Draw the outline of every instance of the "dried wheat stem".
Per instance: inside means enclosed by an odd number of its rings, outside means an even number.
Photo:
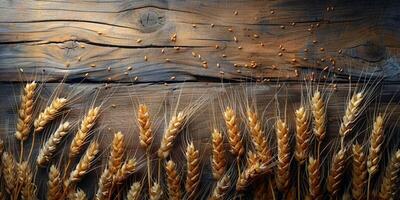
[[[278,153],[276,178],[277,186],[279,190],[284,191],[288,189],[290,178],[290,164],[291,160],[290,153],[289,132],[288,128],[286,123],[279,119],[276,123],[276,131],[278,147]]]
[[[296,125],[296,141],[295,154],[295,158],[298,162],[300,166],[301,165],[305,163],[308,157],[309,148],[310,142],[309,119],[307,112],[304,106],[301,106],[300,108],[295,111]]]
[[[63,194],[62,187],[62,183],[60,173],[58,169],[53,165],[50,168],[49,175],[49,179],[47,183],[48,187],[47,194],[47,199],[50,200],[60,200]]]
[[[169,154],[172,148],[176,138],[181,130],[184,124],[186,116],[185,116],[184,112],[179,112],[177,115],[172,117],[167,128],[164,133],[161,143],[160,147],[158,150],[158,157],[162,159],[165,159]]]
[[[37,119],[35,119],[34,124],[34,132],[37,133],[41,132],[48,123],[53,120],[66,104],[67,100],[68,99],[62,98],[55,98],[49,106],[48,106],[39,114]]]
[[[246,189],[254,179],[269,170],[267,168],[265,165],[261,165],[259,161],[257,161],[257,162],[251,165],[248,165],[240,174],[238,179],[236,183],[236,190],[238,191],[242,191]]]
[[[381,155],[381,150],[384,139],[383,128],[384,130],[384,120],[382,116],[378,115],[374,122],[372,131],[370,139],[370,144],[368,158],[367,165],[368,171],[370,176],[373,176],[377,171],[379,167],[380,166],[378,166]]]
[[[94,125],[97,118],[98,118],[100,107],[90,108],[87,114],[82,121],[80,127],[78,131],[74,137],[71,143],[69,151],[69,156],[70,160],[78,156],[82,148],[85,143],[88,136],[89,136],[89,132]]]
[[[352,182],[351,187],[352,187],[351,191],[352,193],[353,199],[360,200],[365,199],[365,189],[367,181],[368,174],[367,169],[367,158],[361,145],[357,143],[352,147],[353,156],[352,169]]]
[[[122,184],[129,176],[130,175],[134,173],[136,169],[137,163],[135,158],[133,158],[126,161],[125,162],[117,172],[114,177],[114,183],[118,184]]]
[[[137,118],[139,125],[139,129],[140,129],[139,133],[140,143],[141,147],[145,149],[146,151],[151,146],[153,139],[153,135],[151,127],[151,122],[147,105],[141,104],[139,106]]]
[[[150,200],[160,200],[162,196],[163,193],[160,184],[156,183],[154,183],[152,187],[151,187],[149,192]]]
[[[120,131],[116,133],[115,132],[114,137],[112,143],[110,155],[108,161],[108,167],[111,175],[117,174],[116,173],[120,167],[121,166],[124,153],[124,136]]]
[[[9,153],[8,152],[4,152],[2,155],[2,176],[4,183],[8,183],[4,185],[7,193],[11,196],[11,199],[14,199],[14,196],[17,188],[16,163],[13,156]]]
[[[226,167],[226,163],[225,152],[223,144],[224,141],[222,133],[220,132],[216,129],[212,132],[212,158],[211,163],[213,176],[215,180],[219,180],[223,175],[225,173]]]
[[[341,184],[343,177],[343,176],[345,169],[345,151],[344,149],[340,149],[338,153],[334,155],[331,167],[329,172],[328,179],[327,188],[332,197],[337,197],[339,192],[340,192]]]
[[[339,133],[340,137],[344,138],[351,130],[351,126],[357,118],[360,112],[360,106],[362,101],[364,97],[362,92],[360,92],[354,94],[348,103],[345,113],[345,114],[343,117],[342,122],[340,126]]]
[[[320,143],[324,138],[326,134],[326,110],[324,101],[322,96],[320,92],[316,91],[313,96],[311,100],[312,113],[314,122],[314,126],[313,131],[316,138]]]
[[[180,180],[181,180],[180,176],[177,171],[175,162],[174,162],[171,160],[170,160],[166,163],[165,167],[165,171],[167,175],[167,176],[168,196],[170,200],[178,200],[182,199],[182,194],[180,184]]]
[[[312,199],[322,199],[321,177],[320,164],[319,160],[317,160],[310,156],[309,159],[308,166],[307,166],[309,190],[309,194]]]
[[[66,123],[61,123],[57,130],[53,133],[40,150],[39,154],[36,161],[39,166],[44,166],[49,163],[53,156],[58,146],[63,138],[63,137],[67,135],[70,128],[70,126],[69,122],[64,122]]]
[[[21,97],[21,101],[20,106],[18,112],[18,117],[16,131],[15,135],[18,140],[23,141],[27,139],[29,135],[30,130],[32,123],[33,115],[32,117],[35,91],[36,87],[37,87],[37,83],[33,82],[29,83],[25,86],[23,95]]]
[[[134,182],[131,186],[127,194],[127,195],[126,199],[129,200],[138,200],[140,195],[141,187],[140,183],[138,182]]]
[[[224,117],[227,128],[228,136],[228,141],[231,147],[231,152],[234,156],[239,157],[240,157],[245,153],[243,144],[243,140],[239,127],[239,123],[238,123],[236,114],[232,108],[231,107],[227,107],[224,113]]]
[[[186,178],[185,187],[188,199],[194,199],[196,195],[196,190],[200,182],[200,168],[199,151],[195,149],[194,144],[190,143],[187,148],[186,150],[187,168],[187,174]]]
[[[98,187],[95,198],[97,200],[107,200],[111,192],[112,187],[113,175],[109,170],[108,168],[105,168],[103,171],[99,180]]]
[[[393,154],[387,167],[380,187],[379,194],[378,193],[379,199],[385,200],[394,199],[395,199],[395,194],[398,189],[397,184],[398,184],[400,167],[400,149]]]
[[[77,191],[72,193],[72,194],[68,196],[69,198],[67,199],[72,200],[86,200],[88,199],[87,196],[83,190],[79,189]]]
[[[272,156],[270,150],[267,140],[262,129],[261,122],[258,117],[256,112],[249,110],[248,109],[247,114],[247,115],[249,130],[252,142],[258,155],[260,158],[261,162],[267,165],[272,161]]]
[[[208,199],[211,200],[221,200],[225,199],[228,192],[229,192],[229,188],[231,187],[231,183],[230,176],[226,174],[217,182],[217,184],[212,193],[212,196]]]
[[[30,168],[28,164],[29,163],[25,161],[19,164],[18,165],[18,172],[19,184],[22,186],[21,191],[21,196],[23,200],[36,200],[35,187],[36,187],[34,183],[33,182],[33,175]]]

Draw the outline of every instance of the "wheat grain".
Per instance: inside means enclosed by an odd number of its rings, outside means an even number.
[[[321,177],[320,164],[319,160],[314,159],[313,157],[309,157],[309,161],[307,169],[308,174],[309,194],[312,200],[313,199],[317,199],[315,200],[322,199],[321,182]]]
[[[278,147],[277,172],[276,180],[277,186],[279,190],[284,191],[288,189],[290,178],[290,162],[291,158],[290,156],[289,131],[287,126],[286,123],[279,119],[276,123],[276,131]]]
[[[36,161],[39,166],[44,166],[49,163],[55,152],[63,137],[67,135],[70,128],[70,126],[69,122],[64,122],[66,123],[61,123],[57,130],[52,134],[45,144],[40,150],[39,154]]]
[[[49,179],[47,183],[48,187],[47,194],[47,199],[50,200],[57,200],[61,199],[62,195],[62,184],[59,170],[53,165],[50,168],[49,175]]]
[[[377,171],[379,167],[380,166],[378,166],[381,155],[381,150],[384,139],[383,128],[384,120],[382,116],[378,115],[374,122],[372,131],[370,139],[370,144],[368,157],[367,166],[370,176],[374,175]]]
[[[344,138],[351,130],[351,126],[357,118],[360,112],[360,106],[362,101],[364,97],[362,92],[360,92],[353,95],[351,99],[348,103],[345,113],[345,114],[343,117],[342,122],[340,126],[339,133],[340,137]]]
[[[247,114],[248,124],[250,132],[251,139],[252,141],[258,156],[260,157],[260,159],[263,164],[267,165],[272,161],[272,157],[268,144],[266,137],[264,135],[264,131],[262,130],[261,123],[256,113],[248,109]]]
[[[158,157],[164,159],[168,156],[172,148],[176,138],[179,133],[183,127],[186,116],[183,112],[179,112],[176,116],[173,116],[169,123],[168,127],[165,131],[162,139],[160,147],[158,150]]]
[[[212,196],[208,199],[211,200],[222,200],[226,198],[228,191],[229,193],[229,189],[231,185],[231,183],[230,176],[226,174],[217,182],[217,184],[212,193]]]
[[[295,111],[296,121],[296,142],[295,153],[295,158],[299,163],[301,165],[305,163],[308,157],[309,148],[310,140],[310,136],[308,116],[307,112],[304,106],[301,106],[300,108]]]
[[[352,169],[352,186],[351,184],[352,190],[351,190],[353,198],[353,199],[360,200],[365,199],[365,188],[367,181],[368,177],[367,166],[367,158],[365,154],[361,145],[357,143],[352,147],[353,156]]]
[[[329,172],[328,179],[327,188],[332,197],[337,197],[340,190],[342,180],[345,169],[345,151],[344,149],[340,149],[338,153],[333,156],[333,159],[331,167]]]
[[[400,150],[399,148],[392,156],[384,174],[380,189],[378,194],[379,198],[380,199],[384,200],[395,199],[395,194],[398,189],[397,185],[398,183],[399,178],[398,178],[400,170]]]
[[[129,200],[138,200],[139,194],[140,196],[141,186],[139,182],[134,182],[131,186],[128,192],[126,199]]]
[[[66,104],[67,100],[68,99],[62,98],[57,98],[53,100],[51,104],[44,109],[44,111],[39,114],[37,119],[35,119],[34,124],[34,132],[37,133],[41,132],[48,123],[53,120]]]
[[[111,192],[112,185],[113,175],[109,170],[108,168],[105,168],[102,173],[99,180],[98,186],[98,190],[97,190],[95,199],[98,200],[104,200],[108,199]]]
[[[165,171],[167,175],[167,176],[168,196],[170,200],[178,200],[182,199],[182,194],[180,184],[180,180],[181,180],[180,176],[177,171],[175,162],[174,162],[171,160],[170,160],[166,163],[165,167]]]
[[[326,134],[326,113],[325,104],[322,96],[320,92],[316,91],[313,96],[311,100],[312,114],[313,114],[314,124],[313,132],[316,137],[316,139],[320,142],[323,140]]]
[[[149,150],[147,149],[151,146],[153,139],[153,135],[151,127],[151,122],[148,109],[146,105],[140,103],[138,111],[138,115],[137,119],[139,124],[140,133],[139,131],[140,144],[145,150]]]
[[[68,196],[69,198],[67,199],[72,200],[87,200],[87,196],[83,190],[79,189],[78,190],[74,192],[70,195]]]
[[[13,156],[9,153],[8,152],[4,152],[2,156],[2,175],[3,181],[8,184],[5,184],[5,186],[6,192],[12,196],[15,193],[17,185],[17,182],[16,177],[17,179],[16,172],[16,163]]]
[[[69,157],[70,159],[74,158],[79,155],[80,152],[82,148],[85,143],[88,136],[89,136],[89,132],[94,125],[97,118],[98,118],[100,107],[90,108],[87,114],[82,121],[80,127],[78,131],[74,137],[71,143],[69,153]]]
[[[154,183],[152,187],[150,189],[150,200],[160,200],[162,196],[163,193],[162,190],[161,186],[157,183]]]
[[[32,118],[35,90],[37,86],[37,83],[33,82],[25,85],[24,92],[21,98],[21,101],[20,106],[18,112],[18,117],[16,130],[15,135],[18,140],[23,141],[27,139],[28,139],[33,117]]]
[[[120,132],[118,132],[114,134],[114,137],[112,143],[111,149],[110,156],[108,160],[108,166],[110,173],[110,174],[114,175],[118,170],[120,167],[121,166],[124,153],[124,135]]]
[[[212,133],[212,159],[211,163],[213,176],[215,180],[219,180],[223,175],[224,174],[226,169],[226,165],[225,152],[223,144],[224,141],[223,136],[216,128]]]
[[[231,152],[234,156],[239,157],[241,157],[245,152],[244,153],[243,139],[241,133],[239,129],[239,125],[237,119],[236,113],[234,111],[231,107],[227,107],[224,113],[224,115],[225,123],[227,127],[228,137],[228,141],[231,147]]]
[[[19,164],[18,165],[18,176],[20,185],[22,186],[21,191],[21,196],[23,200],[34,200],[38,198],[36,198],[35,189],[35,185],[33,182],[33,175],[30,168],[28,164],[29,163],[25,161]]]
[[[185,187],[188,199],[194,199],[196,194],[196,190],[199,184],[200,180],[200,168],[199,151],[195,149],[194,144],[190,143],[187,148],[186,150],[187,168],[187,174],[186,178]]]
[[[133,174],[135,172],[137,163],[135,158],[133,158],[126,161],[125,162],[117,172],[114,177],[114,181],[116,184],[120,184],[127,179],[129,175]]]

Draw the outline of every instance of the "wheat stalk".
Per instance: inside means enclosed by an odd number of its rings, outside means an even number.
[[[180,184],[180,176],[177,171],[175,162],[174,162],[171,160],[170,160],[166,163],[165,167],[165,171],[167,175],[167,181],[168,191],[168,195],[170,200],[178,200],[182,199],[182,196]]]
[[[308,157],[308,156],[310,141],[309,120],[307,112],[304,106],[301,106],[300,108],[295,111],[296,125],[296,139],[295,154],[294,152],[295,158],[299,163],[301,165],[305,163]]]
[[[50,200],[57,200],[61,199],[63,194],[62,187],[62,183],[59,170],[53,165],[50,168],[49,175],[49,179],[47,183],[48,187],[47,194],[47,199]]]
[[[313,117],[314,121],[314,126],[313,131],[316,138],[320,143],[324,138],[326,134],[326,113],[325,104],[322,96],[320,92],[317,90],[314,94],[311,100],[311,104]]]
[[[352,169],[352,190],[351,190],[353,198],[357,200],[361,200],[365,198],[365,188],[367,181],[368,176],[367,167],[367,158],[365,154],[361,145],[357,143],[352,147],[353,156]]]
[[[41,132],[48,123],[53,120],[65,105],[66,105],[67,99],[63,98],[55,98],[49,106],[48,106],[39,114],[37,119],[35,119],[34,124],[34,132],[37,133]]]
[[[384,139],[383,128],[384,124],[384,120],[382,116],[378,115],[374,122],[372,131],[370,139],[370,144],[368,157],[367,166],[370,176],[374,175],[377,171],[379,167],[380,166],[378,166],[381,155],[381,150]]]
[[[146,105],[142,104],[139,105],[137,120],[138,120],[140,132],[139,131],[140,144],[145,150],[149,150],[147,149],[151,146],[153,139],[153,135],[151,127],[151,122],[149,114],[148,108]]]
[[[125,162],[117,172],[114,177],[114,181],[116,184],[120,184],[127,179],[129,175],[133,174],[135,172],[137,163],[135,158],[133,158],[126,161]]]
[[[116,133],[115,132],[114,137],[112,143],[110,155],[108,161],[108,166],[110,173],[110,174],[114,175],[117,172],[121,165],[124,154],[124,136],[120,131]]]
[[[139,182],[134,182],[131,186],[127,194],[127,195],[126,199],[129,200],[138,200],[139,194],[140,196],[141,186]]]
[[[340,190],[342,180],[345,169],[345,151],[344,149],[340,149],[338,153],[334,155],[331,167],[329,172],[328,179],[327,188],[332,197],[336,197],[338,194]]]
[[[360,112],[360,106],[362,101],[364,97],[362,92],[358,92],[360,93],[353,94],[353,95],[351,99],[348,103],[345,113],[345,114],[343,117],[342,122],[340,126],[339,133],[340,137],[344,138],[351,130],[351,126],[357,118]]]
[[[221,200],[225,199],[226,196],[229,191],[231,184],[230,176],[226,174],[217,182],[217,184],[212,193],[212,196],[208,199],[211,200]]]
[[[98,186],[98,190],[97,190],[95,199],[98,200],[107,200],[111,192],[112,186],[113,175],[108,168],[105,168],[102,173],[99,180]]]
[[[231,152],[234,156],[239,157],[241,157],[245,152],[244,153],[243,139],[241,133],[239,129],[239,125],[237,119],[236,113],[234,111],[231,107],[227,107],[224,113],[224,115],[225,123],[227,127],[228,137],[228,141],[231,147]]]
[[[276,123],[276,131],[277,139],[278,147],[277,145],[278,150],[277,169],[276,180],[277,186],[279,190],[284,191],[288,189],[290,178],[290,165],[291,159],[290,154],[289,133],[289,131],[286,123],[279,119]]]
[[[187,168],[187,174],[186,178],[185,187],[188,199],[194,199],[196,194],[196,190],[199,184],[200,180],[200,168],[199,151],[195,149],[194,144],[190,143],[187,148],[186,150]]]
[[[378,196],[379,196],[379,199],[385,200],[394,199],[395,197],[396,190],[398,190],[397,186],[399,178],[398,178],[400,170],[400,149],[395,152],[391,158],[389,163],[386,169],[381,185]]]
[[[223,144],[224,141],[222,133],[220,132],[216,129],[212,132],[212,158],[211,163],[213,176],[215,180],[219,180],[223,175],[225,173],[226,167],[226,161],[224,153],[225,153],[224,147]]]
[[[79,189],[78,190],[74,192],[70,195],[68,196],[69,198],[67,199],[72,200],[87,200],[87,196],[83,190]]]
[[[162,196],[163,192],[162,193],[162,189],[160,185],[161,184],[155,183],[154,183],[152,187],[151,186],[149,193],[150,191],[150,200],[160,200]]]
[[[311,199],[322,199],[321,182],[321,177],[320,164],[319,160],[317,160],[310,156],[309,158],[309,162],[307,168],[308,175],[309,193]]]
[[[19,164],[18,165],[18,176],[20,185],[22,186],[21,191],[21,196],[23,200],[36,200],[35,187],[36,187],[34,183],[33,182],[33,175],[30,168],[28,164],[29,163],[25,161]]]
[[[65,122],[60,124],[57,130],[53,133],[40,150],[39,154],[36,161],[39,166],[44,166],[49,163],[55,152],[63,137],[67,135],[70,128],[70,126],[69,122]]]
[[[37,86],[37,83],[33,82],[32,83],[28,83],[24,88],[24,92],[21,98],[21,101],[20,106],[18,112],[18,117],[16,130],[15,135],[18,140],[23,141],[27,139],[29,135],[30,129],[32,124],[32,120],[33,106],[34,100],[35,90]]]
[[[158,150],[158,157],[164,159],[168,156],[172,148],[176,138],[178,134],[181,130],[184,124],[185,119],[186,117],[184,113],[183,112],[179,112],[176,116],[173,116],[169,123],[168,127],[165,131],[162,139],[160,147]]]
[[[249,110],[248,109],[247,114],[248,124],[250,132],[251,139],[254,145],[255,149],[257,153],[260,158],[261,162],[267,165],[272,161],[272,157],[268,144],[266,137],[264,136],[264,132],[262,129],[261,122],[258,117],[256,112]]]
[[[98,118],[100,107],[90,108],[87,114],[82,121],[80,127],[78,131],[74,137],[71,143],[69,151],[69,158],[71,159],[77,157],[81,150],[86,140],[89,135],[89,132],[94,125],[97,118]]]
[[[3,181],[8,184],[5,184],[6,193],[7,192],[12,198],[17,188],[16,163],[13,156],[9,153],[8,152],[4,152],[2,155],[2,175]]]

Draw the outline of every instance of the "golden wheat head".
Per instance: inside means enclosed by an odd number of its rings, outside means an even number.
[[[28,139],[29,134],[32,124],[33,115],[32,117],[33,109],[35,91],[37,86],[37,83],[33,82],[28,84],[24,87],[24,91],[22,96],[21,97],[21,101],[20,106],[18,112],[18,117],[16,130],[15,135],[18,140],[23,141],[27,139]]]
[[[161,143],[160,147],[158,150],[158,157],[164,159],[167,157],[172,149],[174,143],[176,138],[181,130],[184,124],[185,119],[185,115],[183,112],[179,112],[177,115],[172,117],[167,128],[164,133]]]
[[[227,127],[228,137],[228,141],[231,147],[231,152],[234,156],[239,157],[241,157],[245,152],[244,153],[243,139],[240,131],[238,121],[237,123],[237,118],[236,114],[232,108],[231,107],[227,107],[224,113],[224,115],[225,123]]]
[[[41,132],[48,123],[53,120],[65,105],[67,101],[67,99],[63,98],[55,98],[50,105],[44,109],[44,111],[39,114],[37,119],[35,119],[34,124],[34,132],[37,133]]]
[[[304,106],[301,106],[300,108],[295,111],[296,125],[296,142],[295,151],[294,156],[295,154],[295,158],[299,163],[300,165],[305,163],[308,157],[309,148],[310,142],[310,137],[309,124],[307,112]]]
[[[322,141],[324,138],[326,134],[326,112],[324,100],[320,92],[316,91],[313,96],[311,100],[311,104],[313,117],[314,123],[314,127],[313,131],[318,141]]]
[[[143,148],[147,150],[151,145],[153,140],[153,135],[151,127],[151,122],[149,113],[147,105],[141,104],[139,106],[137,118],[139,125],[140,133],[139,131],[140,144],[142,147]]]

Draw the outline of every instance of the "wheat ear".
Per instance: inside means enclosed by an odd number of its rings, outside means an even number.
[[[324,138],[326,134],[326,113],[325,104],[322,96],[320,92],[316,91],[313,96],[311,100],[312,114],[313,114],[314,126],[313,131],[316,138],[320,143]]]
[[[23,141],[27,139],[29,135],[30,130],[32,123],[33,115],[32,117],[35,91],[37,84],[36,82],[34,82],[26,84],[21,100],[20,106],[18,112],[18,117],[16,131],[15,135],[18,140]]]
[[[23,200],[36,200],[35,187],[36,187],[34,183],[33,182],[33,175],[30,168],[28,164],[29,163],[25,161],[19,164],[18,165],[18,176],[20,185],[22,186],[21,191],[21,196]]]
[[[345,113],[345,114],[343,117],[342,122],[340,126],[339,133],[340,137],[344,138],[351,130],[351,126],[357,118],[360,112],[360,106],[362,101],[364,97],[362,92],[360,92],[355,94],[354,93],[348,104]]]
[[[70,128],[70,126],[69,122],[65,122],[65,123],[60,124],[57,130],[53,133],[40,150],[39,154],[36,161],[39,166],[44,166],[49,163],[62,139],[67,135]]]
[[[69,200],[86,200],[88,199],[87,196],[83,190],[79,189],[73,193],[69,196]]]
[[[184,112],[179,112],[177,115],[172,117],[167,128],[164,133],[161,143],[160,147],[158,150],[158,157],[164,159],[168,156],[172,148],[176,138],[179,133],[183,127],[186,116],[185,116]]]
[[[185,187],[188,199],[194,199],[196,195],[196,190],[200,182],[200,168],[199,151],[195,149],[194,144],[190,143],[187,148],[186,150],[187,168],[187,174],[186,178]]]
[[[124,153],[124,135],[120,132],[118,132],[114,134],[114,137],[112,143],[110,155],[108,161],[108,166],[110,173],[110,174],[115,175],[118,170],[121,166]]]
[[[77,157],[86,141],[87,137],[89,136],[89,132],[94,125],[97,118],[98,118],[100,107],[90,108],[87,114],[82,121],[80,127],[78,131],[74,137],[71,143],[69,151],[69,158],[71,159]]]
[[[370,176],[374,175],[377,171],[379,167],[380,166],[378,166],[381,155],[381,150],[384,139],[383,128],[384,130],[384,120],[382,116],[378,115],[374,122],[372,131],[370,139],[370,144],[368,157],[367,166]]]
[[[378,196],[379,196],[379,199],[385,200],[394,199],[395,197],[396,190],[398,190],[397,186],[399,178],[398,179],[400,168],[400,150],[399,148],[392,156],[390,160],[389,164],[386,168],[386,169],[381,185]]]
[[[267,165],[272,161],[272,157],[268,143],[266,137],[264,136],[264,132],[262,129],[261,122],[258,117],[256,112],[254,112],[250,110],[247,111],[247,116],[250,135],[256,151],[260,159],[263,164]]]
[[[108,168],[105,168],[103,171],[99,180],[98,186],[98,190],[97,190],[95,199],[98,200],[107,200],[111,192],[112,186],[113,175]]]
[[[55,98],[49,106],[48,106],[39,114],[37,119],[35,119],[34,124],[34,132],[37,133],[41,132],[48,123],[53,120],[66,104],[67,100],[68,99],[62,98]]]
[[[162,196],[163,192],[162,191],[161,185],[157,183],[154,183],[152,187],[150,189],[150,200],[160,200]]]
[[[212,173],[215,180],[219,180],[223,175],[225,173],[226,167],[226,163],[225,152],[223,144],[224,141],[222,133],[220,132],[216,129],[212,132],[212,158],[211,163],[212,169]]]
[[[49,179],[47,183],[48,188],[47,193],[47,199],[50,200],[60,200],[63,194],[62,187],[62,183],[59,170],[53,165],[50,168],[49,175]]]
[[[141,189],[141,186],[139,182],[134,182],[131,186],[127,194],[127,195],[126,199],[129,200],[138,200],[139,198],[140,193]]]
[[[133,158],[126,161],[125,162],[117,172],[114,177],[114,182],[117,184],[122,184],[129,176],[130,175],[134,173],[136,169],[137,163],[135,158]]]
[[[309,120],[307,112],[304,106],[301,106],[300,108],[295,111],[296,125],[296,140],[295,153],[295,158],[298,162],[301,165],[305,163],[308,157],[308,156],[310,141]]]
[[[330,169],[329,173],[328,178],[327,188],[332,197],[337,197],[339,192],[340,192],[341,184],[343,177],[343,176],[345,169],[345,159],[346,159],[345,155],[345,151],[344,149],[340,149],[338,153],[333,156],[333,160]]]
[[[239,123],[238,123],[236,114],[232,108],[231,107],[227,107],[224,113],[224,117],[226,126],[227,126],[228,137],[228,141],[231,147],[231,152],[234,156],[239,157],[240,157],[245,153],[243,143],[243,139],[241,133],[239,129]]]
[[[246,167],[240,174],[238,179],[236,183],[236,189],[237,191],[241,191],[245,190],[256,177],[266,172],[267,171],[267,167],[263,165],[262,166],[258,160],[257,162],[251,165]]]
[[[367,167],[367,158],[361,145],[357,143],[352,147],[353,156],[352,169],[352,182],[351,186],[352,188],[351,192],[352,192],[353,199],[360,200],[365,199],[365,188],[367,181],[368,176]]]
[[[137,118],[139,125],[140,132],[139,130],[140,145],[146,150],[151,146],[153,139],[153,135],[151,127],[151,122],[147,105],[141,104],[139,106]]]
[[[307,168],[308,175],[309,193],[311,199],[315,199],[317,200],[322,199],[321,177],[320,164],[319,160],[314,159],[313,157],[309,157],[309,160]]]
[[[2,177],[5,184],[6,182],[5,187],[6,191],[12,198],[15,193],[17,187],[16,164],[16,163],[13,156],[9,153],[8,152],[4,152],[2,155]]]
[[[279,190],[284,191],[288,189],[290,178],[290,164],[291,160],[290,153],[289,132],[288,128],[286,123],[279,119],[276,123],[276,131],[278,147],[277,172],[276,180],[277,186]]]
[[[167,181],[168,191],[168,195],[170,200],[178,200],[182,199],[182,194],[180,184],[181,179],[180,176],[177,171],[175,162],[174,162],[171,160],[170,160],[166,163],[165,167],[165,171],[167,175]]]
[[[230,176],[226,174],[217,182],[217,184],[212,193],[212,196],[208,199],[211,200],[222,200],[226,198],[228,191],[229,193],[229,189],[231,185],[231,183]]]

